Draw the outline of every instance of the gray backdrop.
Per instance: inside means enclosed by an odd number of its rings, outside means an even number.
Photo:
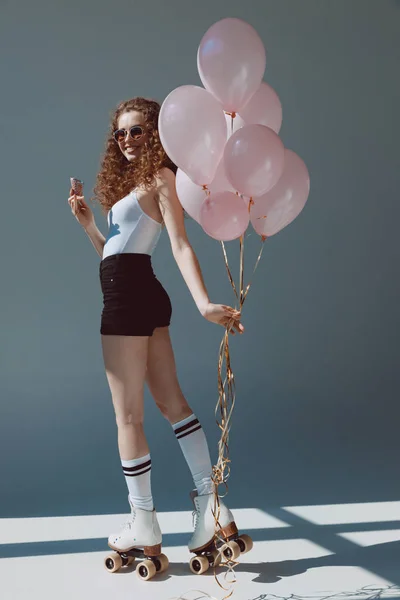
[[[398,78],[400,4],[391,0],[263,0],[244,3],[238,0],[195,3],[179,0],[93,2],[44,0],[12,2],[2,0],[0,10],[1,79],[0,118],[2,188],[1,275],[1,405],[0,438],[1,484],[0,517],[128,512],[126,486],[118,457],[115,420],[102,361],[99,330],[101,298],[98,276],[99,256],[71,214],[67,203],[69,176],[83,177],[87,196],[92,192],[111,112],[119,101],[139,94],[163,100],[170,91],[181,84],[200,84],[196,66],[197,46],[209,25],[226,16],[239,16],[256,27],[267,49],[266,79],[277,91],[283,104],[282,140],[305,160],[311,175],[311,193],[305,209],[295,222],[268,242],[243,312],[246,335],[232,339],[232,361],[237,384],[237,399],[230,440],[232,467],[228,503],[232,508],[253,506],[272,511],[283,505],[358,502],[398,499],[399,335],[398,228],[400,215],[398,150],[400,90]],[[199,314],[171,254],[166,231],[153,257],[156,272],[173,301],[172,335],[181,384],[189,402],[207,432],[214,460],[219,433],[213,416],[217,397],[217,353],[223,329],[205,321]],[[152,487],[158,511],[190,509],[191,477],[170,428],[146,391],[146,431],[153,458]],[[189,218],[186,228],[202,267],[211,298],[214,302],[235,303],[219,246]],[[250,228],[246,244],[246,282],[258,253],[259,239]],[[238,274],[238,243],[227,244],[232,268]],[[104,234],[107,226],[98,210],[97,223]]]

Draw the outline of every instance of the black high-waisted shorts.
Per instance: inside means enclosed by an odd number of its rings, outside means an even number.
[[[99,272],[101,288],[103,295],[103,306],[100,333],[106,335],[151,336],[156,327],[170,326],[172,307],[168,294],[153,272],[151,256],[147,254],[131,253],[121,253],[108,256],[100,261]]]

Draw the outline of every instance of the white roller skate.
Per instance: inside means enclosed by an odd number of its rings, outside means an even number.
[[[211,566],[218,566],[222,559],[229,561],[235,561],[241,553],[245,553],[251,550],[253,543],[250,537],[244,534],[239,537],[238,530],[232,513],[225,505],[221,499],[219,500],[220,510],[218,519],[220,527],[217,533],[226,541],[221,541],[215,534],[215,518],[213,514],[214,506],[214,493],[199,496],[196,489],[190,493],[194,506],[193,516],[195,520],[194,533],[188,544],[189,551],[196,555],[190,559],[190,567],[193,573],[202,574]]]
[[[141,579],[146,580],[151,579],[155,574],[166,570],[169,563],[167,556],[161,553],[162,534],[159,525],[155,509],[152,511],[145,510],[135,507],[128,496],[128,500],[131,507],[131,512],[130,516],[118,533],[111,534],[108,539],[108,546],[117,552],[107,556],[104,561],[106,569],[110,572],[116,572],[123,566],[132,564],[136,558],[141,558],[145,559],[138,564],[136,570],[137,574]]]

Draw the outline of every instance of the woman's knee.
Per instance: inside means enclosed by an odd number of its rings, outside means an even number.
[[[144,417],[144,410],[143,395],[141,394],[135,399],[123,400],[119,399],[114,401],[115,416],[117,425],[121,427],[132,426],[136,427],[143,425]]]
[[[191,409],[183,395],[179,396],[175,399],[170,398],[156,401],[157,406],[162,414],[166,420],[173,424],[187,417],[192,413]]]
[[[118,427],[125,427],[129,426],[138,427],[142,427],[144,422],[144,414],[136,411],[135,412],[116,414],[115,419],[116,417],[116,423]]]

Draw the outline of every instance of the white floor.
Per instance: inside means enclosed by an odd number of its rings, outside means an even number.
[[[400,598],[400,590],[394,582],[365,567],[347,560],[340,564],[330,549],[309,538],[296,536],[295,526],[257,509],[235,509],[234,513],[239,529],[258,539],[250,553],[241,556],[235,571],[236,583],[229,585],[233,577],[222,568],[217,570],[218,579],[225,590],[217,584],[212,570],[201,576],[192,575],[188,565],[189,554],[186,546],[166,545],[162,549],[171,562],[168,571],[147,582],[140,581],[131,565],[114,574],[107,572],[102,563],[107,554],[106,537],[124,521],[127,515],[107,515],[14,519],[0,519],[0,547],[5,558],[0,558],[0,599],[5,600],[107,600],[111,598],[148,600],[196,600],[213,597],[221,600],[233,590],[232,600],[260,600],[296,596],[296,600],[306,596],[315,600],[326,597],[353,599],[380,597],[385,598]],[[282,511],[310,525],[310,532],[318,531],[322,540],[325,526],[345,526],[346,531],[342,533],[336,529],[325,538],[354,546],[356,551],[380,544],[384,547],[400,540],[400,529],[384,528],[384,523],[400,521],[400,502],[324,506],[282,507]],[[104,551],[68,553],[54,553],[54,543],[48,554],[41,552],[40,556],[29,556],[23,544],[48,543],[69,540],[100,540],[104,539]],[[160,526],[170,541],[177,534],[187,534],[188,540],[191,529],[191,513],[187,512],[159,513]],[[400,573],[400,565],[393,565],[393,574]],[[7,548],[14,550],[7,559]],[[386,574],[390,569],[390,565],[385,564]],[[362,524],[369,524],[367,532]],[[272,539],[262,540],[263,535]]]

